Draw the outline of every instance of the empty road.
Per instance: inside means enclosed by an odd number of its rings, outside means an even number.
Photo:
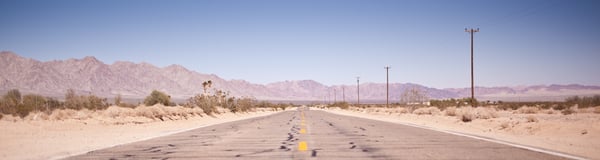
[[[561,157],[500,144],[398,124],[333,114],[322,111],[314,111],[307,108],[301,108],[297,110],[283,112],[263,117],[220,124],[162,137],[90,152],[85,154],[67,158],[68,159],[254,159],[388,159],[529,159],[566,159]]]

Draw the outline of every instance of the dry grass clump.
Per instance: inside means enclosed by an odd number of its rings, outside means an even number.
[[[486,119],[497,118],[498,114],[495,108],[487,107],[480,107],[476,108],[468,107],[464,107],[458,108],[450,107],[445,110],[445,114],[448,116],[457,116],[461,121],[465,122],[469,122],[476,119]]]
[[[494,108],[484,107],[477,107],[479,108],[475,108],[475,112],[477,120],[478,119],[487,119],[496,118],[499,116]]]
[[[529,107],[525,106],[523,107],[522,107],[516,110],[515,112],[521,114],[535,114],[541,111],[540,110],[538,107]]]
[[[437,115],[441,113],[440,109],[436,107],[423,107],[425,108],[420,108],[416,109],[412,112],[413,114],[422,115]]]
[[[561,111],[562,114],[565,115],[569,115],[577,112],[576,109],[575,109],[571,107],[572,108],[567,108]]]
[[[71,119],[71,117],[75,117],[73,116],[77,114],[77,111],[72,109],[57,109],[59,110],[54,110],[50,115],[49,119],[52,120],[64,120]]]
[[[153,106],[146,106],[136,107],[135,109],[129,108],[120,107],[112,106],[105,110],[103,114],[108,117],[113,119],[129,117],[142,117],[154,120],[159,120],[163,121],[168,120],[176,120],[187,119],[194,116],[202,116],[203,111],[199,108],[190,108],[179,106],[173,107],[163,106],[162,104],[158,104]]]
[[[457,115],[457,111],[456,107],[449,107],[445,109],[444,112],[446,116],[455,116]]]
[[[158,104],[153,106],[143,106],[132,108],[128,108],[115,106],[111,106],[104,110],[95,111],[86,109],[77,110],[69,109],[59,109],[55,110],[49,114],[45,112],[33,112],[22,119],[25,120],[66,120],[71,119],[80,120],[84,120],[96,118],[103,118],[114,119],[116,120],[134,117],[140,117],[147,118],[154,121],[158,120],[162,121],[169,120],[176,120],[187,119],[194,116],[202,116],[203,112],[200,108],[188,108],[180,106],[170,107]]]
[[[541,111],[542,113],[549,114],[553,114],[557,112],[555,110],[551,108],[552,109],[546,109]]]
[[[531,115],[530,115],[526,117],[528,123],[529,122],[538,122],[539,121],[535,116]]]
[[[577,107],[576,111],[578,112],[576,113],[594,113],[599,114],[600,112],[600,106],[595,106],[597,107],[580,108]]]
[[[509,123],[511,122],[504,121],[506,122],[502,122],[500,125],[500,130],[509,128],[511,124]]]
[[[394,113],[405,114],[409,113],[408,109],[403,107],[397,107],[399,108],[395,108],[393,109]]]
[[[474,119],[474,115],[470,112],[463,112],[465,113],[461,113],[459,117],[461,121],[466,122],[470,122]]]
[[[108,108],[103,112],[104,116],[111,118],[122,118],[127,117],[136,116],[135,110],[133,108],[125,107],[119,107],[111,106]]]

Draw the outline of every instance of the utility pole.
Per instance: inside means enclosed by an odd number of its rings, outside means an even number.
[[[336,97],[337,99],[336,94],[336,89],[334,87],[333,91],[334,89],[334,103],[338,102],[337,101]]]
[[[386,107],[389,107],[389,69],[391,68],[389,65],[384,67],[386,70]]]
[[[343,100],[344,103],[345,101],[345,86],[342,86]]]
[[[474,72],[473,65],[474,67],[473,58],[473,36],[475,32],[479,32],[479,28],[475,29],[469,29],[465,28],[465,32],[466,32],[470,33],[471,39],[471,106],[474,107],[475,107],[474,89]]]
[[[357,76],[356,79],[357,77],[357,106],[360,106],[360,93],[359,78],[361,77]]]

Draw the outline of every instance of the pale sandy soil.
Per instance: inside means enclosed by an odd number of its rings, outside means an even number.
[[[39,114],[34,114],[24,118],[25,120],[4,115],[0,122],[0,159],[57,159],[88,152],[94,150],[171,134],[202,127],[221,123],[268,115],[276,113],[270,109],[260,109],[256,111],[248,113],[240,113],[234,114],[221,109],[222,114],[218,114],[214,116],[210,116],[199,114],[191,114],[184,116],[172,116],[164,117],[163,121],[159,119],[152,119],[132,114],[134,110],[112,107],[107,110],[95,112],[89,111],[73,111],[69,114],[56,112],[51,115]],[[125,112],[131,115],[120,115]]]
[[[448,116],[445,111],[432,111],[432,114],[422,114],[420,115],[412,113],[403,108],[366,108],[366,109],[351,107],[350,109],[344,110],[337,108],[325,108],[322,110],[338,114],[361,117],[389,122],[409,124],[421,126],[438,130],[462,133],[484,137],[526,146],[530,146],[591,159],[600,159],[600,114],[594,113],[593,109],[577,111],[580,113],[564,115],[557,111],[541,110],[534,114],[524,114],[526,111],[497,111],[492,108],[480,109],[476,110],[472,108],[464,109],[480,119],[475,119],[470,122],[464,122],[459,118],[462,111],[457,109],[457,116]]]

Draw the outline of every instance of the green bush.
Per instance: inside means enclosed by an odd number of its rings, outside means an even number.
[[[170,100],[170,96],[162,92],[155,90],[153,90],[151,94],[145,98],[144,103],[147,106],[152,106],[156,104],[162,104],[166,106],[168,106],[171,104]]]
[[[6,114],[16,115],[17,113],[17,108],[18,106],[21,102],[21,94],[18,89],[14,89],[9,91],[2,97],[2,102],[0,108],[0,112]]]
[[[79,96],[75,94],[74,90],[70,89],[66,92],[65,99],[65,104],[64,102],[65,107],[69,109],[80,110],[84,108],[92,110],[99,110],[106,109],[108,106],[107,99],[105,98],[101,98],[94,95],[85,96],[81,95]]]
[[[18,115],[23,118],[23,117],[27,116],[30,112],[35,111],[39,111],[46,110],[45,105],[46,107],[46,98],[40,95],[30,94],[28,95],[23,96],[22,101],[23,101],[22,104],[18,105],[17,110]]]
[[[45,111],[49,113],[57,109],[64,109],[64,102],[61,102],[53,98],[46,97],[46,104],[47,110]]]
[[[91,110],[102,110],[107,108],[108,106],[107,99],[105,98],[101,98],[94,95],[90,95],[88,96],[81,96],[81,99],[83,99],[83,107]]]
[[[237,100],[237,108],[236,106],[235,110],[230,110],[235,113],[236,112],[246,112],[253,108],[255,108],[256,104],[255,100],[251,98],[242,98]]]
[[[216,106],[218,101],[216,96],[197,95],[193,97],[187,100],[189,101],[183,106],[194,108],[194,107],[198,107],[202,109],[204,113],[208,115],[212,115],[214,113],[218,113]],[[230,107],[236,107],[234,106],[227,106]]]

